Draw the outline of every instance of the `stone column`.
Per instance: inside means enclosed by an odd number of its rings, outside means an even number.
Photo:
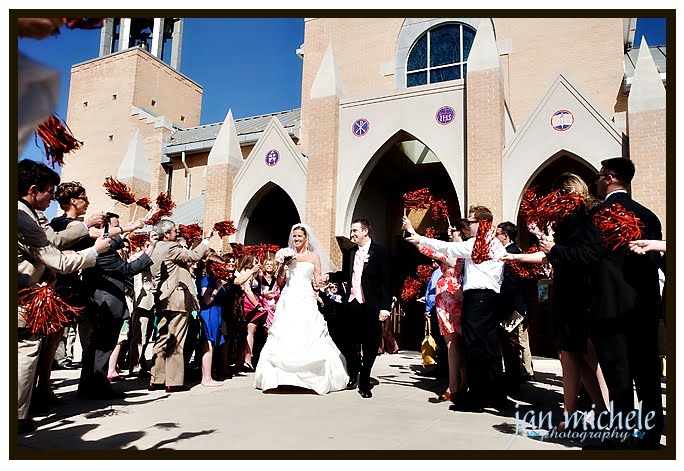
[[[502,153],[504,145],[504,91],[498,51],[490,19],[482,19],[469,55],[466,82],[466,192],[464,212],[467,216],[468,207],[474,204],[486,206],[492,211],[495,221],[499,221],[503,216],[502,183]]]
[[[341,254],[335,238],[335,207],[337,183],[339,115],[340,98],[343,92],[335,62],[332,45],[329,44],[313,83],[310,94],[310,112],[305,123],[308,135],[307,198],[305,221],[310,225],[334,262],[340,264]]]
[[[652,57],[646,41],[642,38],[640,49],[628,101],[627,120],[627,131],[629,139],[629,154],[636,167],[636,173],[631,185],[632,197],[637,201],[653,211],[659,218],[663,227],[663,237],[665,237],[666,221],[666,91]]]

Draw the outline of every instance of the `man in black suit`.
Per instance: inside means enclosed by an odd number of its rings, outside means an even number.
[[[386,249],[370,239],[370,223],[365,219],[355,219],[351,225],[350,238],[355,246],[343,254],[343,267],[341,271],[328,274],[328,280],[335,282],[347,282],[350,288],[346,301],[346,319],[340,323],[341,351],[345,357],[350,380],[348,386],[349,390],[358,386],[359,394],[364,398],[372,398],[370,377],[371,369],[377,356],[381,340],[382,324],[390,315],[391,297],[389,259]]]
[[[651,429],[641,430],[646,434],[634,443],[636,448],[658,449],[663,423],[663,416],[658,349],[658,326],[661,303],[659,287],[657,254],[639,255],[630,251],[627,245],[612,251],[607,251],[597,265],[591,324],[591,334],[609,391],[610,399],[616,412],[622,412],[624,416],[634,409],[633,382],[636,386],[637,395],[642,408],[642,417],[655,416],[650,420]],[[635,214],[643,224],[641,239],[662,239],[661,223],[653,212],[630,198],[627,189],[635,173],[634,164],[627,158],[612,158],[603,161],[601,169],[597,176],[597,194],[605,201],[592,209],[592,214],[617,203]]]
[[[512,322],[519,323],[511,331],[502,326],[500,330],[502,355],[504,364],[504,380],[510,392],[517,392],[520,381],[525,377],[531,376],[532,373],[520,371],[523,366],[522,359],[526,357],[529,362],[529,370],[531,370],[531,362],[526,332],[528,328],[522,324],[527,312],[527,296],[529,289],[529,283],[519,277],[510,265],[505,264],[499,299],[499,306],[502,323]],[[518,232],[517,226],[509,221],[497,225],[495,235],[502,243],[508,253],[517,254],[522,253],[520,249],[514,242]],[[524,329],[526,335],[521,335]]]
[[[124,321],[130,316],[125,297],[126,290],[132,286],[132,277],[152,264],[151,255],[157,240],[156,234],[151,233],[149,244],[142,255],[130,263],[122,259],[117,251],[124,246],[121,236],[111,239],[109,251],[98,255],[96,266],[85,271],[83,277],[88,287],[93,305],[93,330],[87,347],[83,354],[81,375],[78,390],[79,396],[95,399],[110,399],[123,398],[122,394],[114,391],[107,377],[109,359],[115,346]],[[109,227],[118,227],[118,216],[112,215]]]

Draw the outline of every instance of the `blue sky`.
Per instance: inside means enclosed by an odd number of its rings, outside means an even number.
[[[201,125],[223,121],[228,109],[232,109],[235,119],[300,107],[302,66],[302,60],[296,53],[304,38],[304,18],[185,18],[181,71],[204,88],[201,119]],[[62,119],[66,118],[71,65],[96,58],[98,54],[100,30],[69,30],[62,27],[61,34],[43,40],[19,39],[19,49],[27,55],[60,71],[61,77],[60,99],[56,112]],[[637,23],[635,47],[639,45],[642,34],[650,45],[665,45],[665,20],[661,18],[640,18]],[[19,157],[45,161],[41,150],[31,140]],[[57,207],[54,203],[47,212],[48,217],[53,216]]]

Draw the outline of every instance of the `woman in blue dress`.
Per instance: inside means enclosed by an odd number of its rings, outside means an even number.
[[[207,259],[205,265],[205,274],[201,280],[200,303],[201,308],[200,315],[204,345],[202,359],[202,377],[201,384],[206,387],[215,387],[222,386],[223,382],[215,381],[212,377],[212,361],[214,348],[224,344],[225,338],[222,329],[223,304],[227,291],[224,285],[229,281],[211,275],[207,268],[214,262],[223,264],[223,259],[215,255],[210,255]]]

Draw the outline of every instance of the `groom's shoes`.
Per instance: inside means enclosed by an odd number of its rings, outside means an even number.
[[[346,388],[347,390],[356,389],[358,385],[358,380],[354,379],[350,379],[346,386]]]
[[[370,390],[366,390],[360,389],[358,391],[362,398],[371,398],[372,396],[372,394]]]

